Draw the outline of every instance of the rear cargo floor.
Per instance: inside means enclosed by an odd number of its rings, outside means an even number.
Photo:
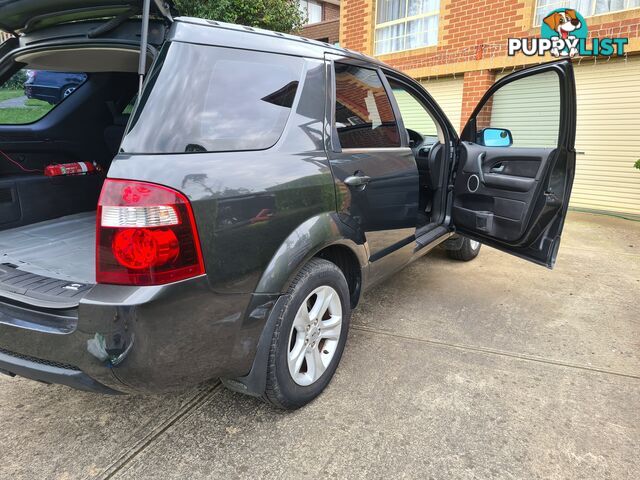
[[[96,212],[87,212],[8,230],[0,231],[0,264],[11,264],[16,266],[19,270],[47,277],[88,284],[95,283],[95,234]]]

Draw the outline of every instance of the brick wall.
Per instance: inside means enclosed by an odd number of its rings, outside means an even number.
[[[341,46],[357,51],[365,53],[370,53],[369,43],[371,40],[371,31],[373,24],[373,2],[376,0],[342,0],[340,20],[341,25],[340,30],[340,42]]]
[[[533,25],[535,0],[441,0],[438,46],[428,47],[381,56],[381,59],[395,67],[409,72],[427,67],[445,66],[448,73],[461,72],[473,69],[464,64],[469,62],[498,60],[496,64],[525,64],[532,59],[525,57],[507,57],[507,37],[538,37],[540,27]],[[342,33],[341,44],[345,47],[373,55],[374,20],[376,0],[342,0]],[[640,12],[638,9],[587,18],[591,36],[606,36],[627,37],[631,39],[628,51],[640,51]]]
[[[482,97],[495,81],[495,74],[489,70],[482,70],[478,71],[469,71],[464,74],[463,96],[461,122],[460,129],[462,129],[478,103]],[[490,126],[491,114],[491,99],[484,107],[477,120],[477,125],[478,129],[485,128]]]
[[[327,39],[328,43],[333,44],[339,41],[340,22],[339,18],[308,25],[303,28],[301,35],[305,37],[317,40],[323,40]]]
[[[323,19],[324,21],[328,20],[332,20],[339,19],[340,15],[340,7],[341,6],[329,3],[323,3]]]

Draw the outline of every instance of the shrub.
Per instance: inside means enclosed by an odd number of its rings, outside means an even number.
[[[24,84],[27,79],[27,75],[25,70],[20,70],[15,74],[6,82],[2,85],[2,89],[19,90],[23,89]]]

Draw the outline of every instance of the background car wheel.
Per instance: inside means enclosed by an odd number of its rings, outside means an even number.
[[[65,86],[62,90],[62,91],[59,102],[65,99],[69,96],[75,91],[77,87],[73,86]]]
[[[450,258],[462,261],[469,261],[477,257],[479,253],[481,247],[481,243],[477,241],[466,238],[464,238],[461,248],[456,250],[447,250],[447,254]]]
[[[272,339],[267,369],[266,400],[279,408],[288,409],[296,409],[310,402],[322,392],[331,380],[340,361],[346,341],[350,317],[349,290],[344,275],[336,265],[328,261],[315,258],[302,268],[294,280],[289,290],[290,298],[276,325]]]

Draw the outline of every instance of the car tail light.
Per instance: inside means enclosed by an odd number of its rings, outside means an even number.
[[[107,179],[104,184],[98,205],[97,218],[96,278],[98,283],[130,285],[158,285],[177,281],[204,274],[205,270],[193,212],[187,198],[179,192],[163,186],[137,181]]]

